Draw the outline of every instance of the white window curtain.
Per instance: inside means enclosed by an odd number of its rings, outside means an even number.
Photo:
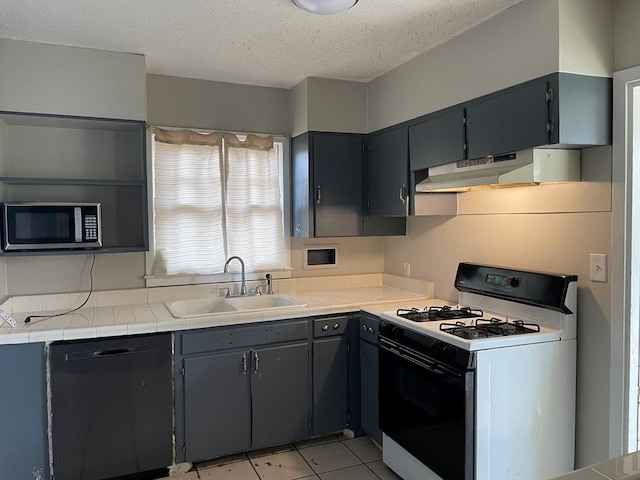
[[[273,270],[285,267],[285,246],[279,164],[272,137],[262,137],[255,135],[238,136],[226,133],[202,133],[186,130],[174,131],[155,128],[154,133],[154,208],[155,250],[154,275],[214,274],[222,272],[225,261],[229,256],[238,255],[244,260],[247,272]],[[233,262],[229,267],[237,270],[237,262]]]

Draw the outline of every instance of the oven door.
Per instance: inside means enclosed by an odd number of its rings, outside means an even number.
[[[386,341],[381,337],[379,343],[379,418],[381,430],[399,445],[441,478],[448,480],[472,480],[474,467],[474,370],[463,371],[451,367],[414,350]]]

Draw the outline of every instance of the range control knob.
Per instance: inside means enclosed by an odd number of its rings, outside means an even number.
[[[509,281],[509,285],[514,288],[515,288],[519,287],[520,283],[520,279],[517,277],[511,277]]]

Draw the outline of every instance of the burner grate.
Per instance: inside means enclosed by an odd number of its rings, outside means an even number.
[[[477,318],[472,325],[467,325],[462,322],[450,323],[443,323],[439,325],[440,330],[462,338],[471,340],[473,339],[536,333],[540,332],[540,326],[537,324],[524,322],[523,320],[508,321],[495,318],[487,319],[481,318]]]
[[[427,309],[426,306],[422,311],[417,308],[405,309],[398,309],[396,313],[399,316],[415,322],[422,322],[450,320],[479,317],[483,316],[482,310],[476,309],[472,309],[468,307],[457,308],[449,306],[432,306]]]

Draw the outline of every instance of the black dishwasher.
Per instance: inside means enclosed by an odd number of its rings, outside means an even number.
[[[53,454],[53,479],[58,480],[99,480],[165,468],[171,464],[173,456],[172,425],[172,362],[171,333],[101,339],[58,342],[50,345],[51,435]]]

